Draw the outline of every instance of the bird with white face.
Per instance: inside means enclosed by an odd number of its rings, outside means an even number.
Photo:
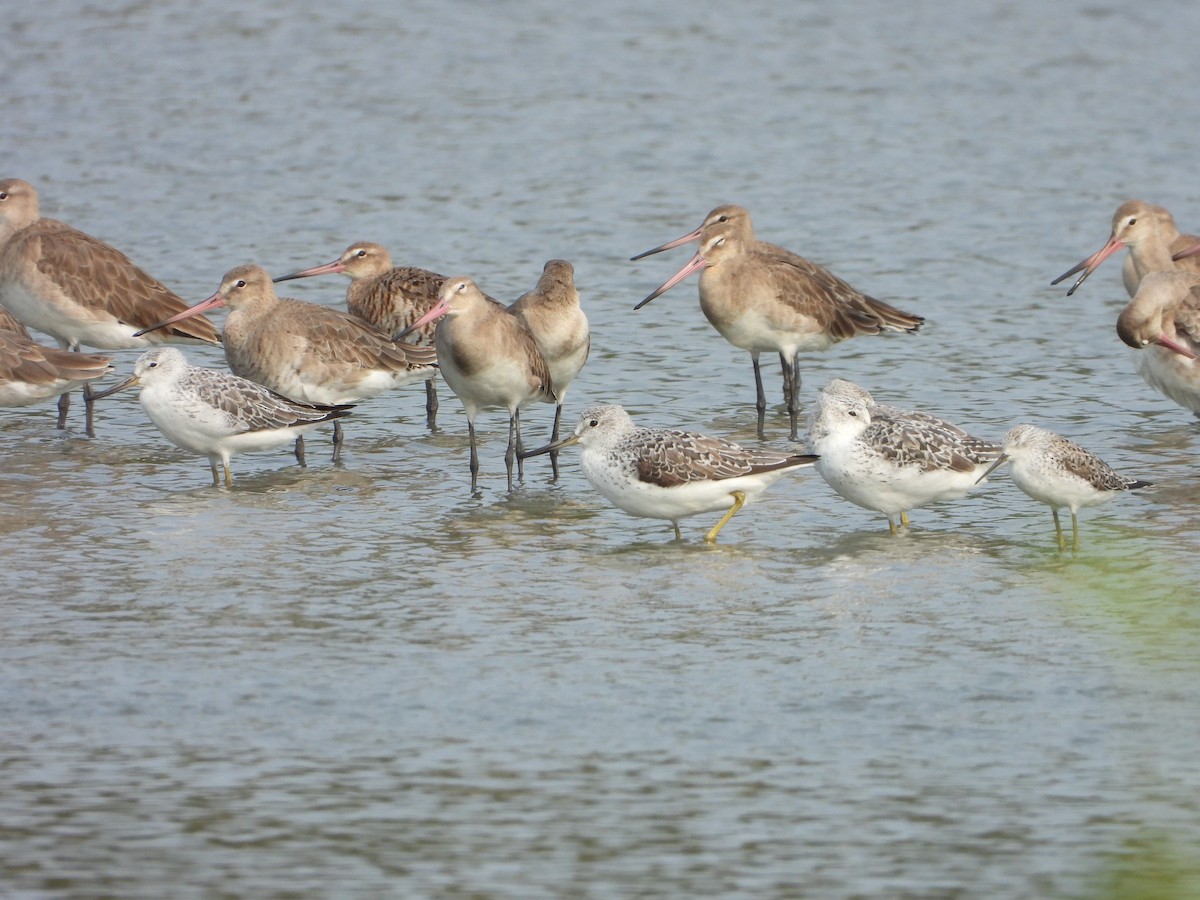
[[[1150,486],[1149,482],[1123,476],[1093,453],[1057,433],[1029,424],[1021,424],[1010,429],[1004,437],[1002,454],[984,474],[985,476],[1006,462],[1010,462],[1012,481],[1028,496],[1051,507],[1060,551],[1065,550],[1065,539],[1058,515],[1059,508],[1070,508],[1072,516],[1073,549],[1079,551],[1078,509],[1108,502],[1122,492]]]
[[[999,445],[974,437],[962,429],[931,414],[876,404],[870,393],[852,382],[837,378],[821,391],[810,420],[807,438],[810,449],[820,455],[816,470],[837,493],[854,504],[887,514],[891,534],[897,534],[896,515],[902,525],[909,525],[907,510],[944,500],[962,498],[981,478],[982,474],[1000,452]]]
[[[601,404],[584,409],[573,435],[525,454],[531,456],[576,443],[582,445],[581,462],[586,479],[605,498],[630,515],[672,521],[676,540],[681,539],[679,519],[711,511],[727,510],[718,523],[706,534],[706,541],[714,544],[721,529],[745,505],[751,502],[782,475],[815,464],[815,455],[790,455],[745,448],[725,439],[692,432],[636,426],[621,405]]]
[[[226,372],[191,366],[179,350],[167,347],[146,352],[136,362],[132,376],[96,395],[97,400],[133,386],[141,387],[139,400],[154,425],[175,446],[209,458],[214,485],[219,484],[218,462],[222,468],[226,487],[233,485],[229,459],[235,454],[273,449],[293,442],[299,434],[348,415],[352,406],[308,404],[283,397],[252,381]]]
[[[509,412],[509,437],[505,456],[509,492],[513,490],[513,467],[517,465],[518,478],[523,478],[524,449],[520,429],[520,408],[534,402],[556,402],[550,372],[531,334],[519,317],[508,308],[484,295],[473,280],[464,276],[448,277],[439,292],[437,304],[407,329],[396,336],[397,340],[440,318],[434,341],[438,364],[443,378],[462,403],[467,414],[470,449],[471,491],[477,492],[479,465],[475,425],[479,412],[486,408],[503,407]]]

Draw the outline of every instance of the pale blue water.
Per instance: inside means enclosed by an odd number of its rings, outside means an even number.
[[[572,259],[594,332],[594,355],[570,395],[572,412],[592,400],[623,402],[639,420],[755,440],[750,364],[702,319],[692,280],[635,314],[631,306],[687,259],[687,249],[630,264],[628,256],[688,231],[718,202],[747,205],[761,236],[809,255],[870,292],[929,319],[921,336],[855,340],[804,363],[806,400],[835,375],[858,380],[887,402],[933,410],[985,436],[1029,420],[1060,430],[1156,487],[1083,514],[1083,551],[1059,555],[1049,515],[1000,476],[970,499],[914,513],[912,532],[893,540],[882,517],[843,503],[812,473],[781,482],[704,547],[709,520],[690,520],[678,545],[666,524],[626,518],[592,493],[569,454],[558,485],[532,461],[523,489],[504,495],[502,413],[483,416],[483,497],[469,496],[464,417],[445,392],[440,432],[427,433],[420,389],[362,404],[348,423],[344,464],[332,467],[317,435],[304,471],[286,453],[239,458],[234,491],[211,489],[206,464],[167,445],[130,395],[103,402],[96,440],[53,430],[53,407],[0,412],[0,893],[17,897],[994,897],[1197,896],[1200,892],[1198,675],[1196,421],[1139,381],[1112,325],[1125,298],[1115,260],[1071,298],[1047,282],[1104,243],[1113,209],[1130,196],[1168,205],[1185,230],[1200,231],[1191,71],[1200,7],[1187,3],[773,4],[313,3],[88,6],[51,1],[9,10],[0,26],[3,172],[35,183],[45,211],[115,243],[194,302],[210,294],[230,266],[256,260],[278,274],[331,259],[354,239],[384,242],[399,262],[472,275],[494,296],[515,300],[552,256]],[[337,306],[344,280],[289,282],[288,294]],[[775,407],[767,441],[786,446],[786,416]],[[525,416],[534,439],[548,429],[549,408]],[[189,350],[192,361],[220,365],[220,352]]]

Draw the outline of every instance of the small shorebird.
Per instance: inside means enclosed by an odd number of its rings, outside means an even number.
[[[109,357],[81,353],[39,345],[32,338],[24,327],[4,308],[0,306],[0,407],[20,407],[63,395],[112,372]]]
[[[380,244],[362,241],[351,244],[335,261],[275,278],[275,282],[327,274],[345,274],[350,280],[346,294],[347,309],[351,314],[359,317],[390,336],[395,335],[407,328],[436,304],[438,291],[445,278],[439,274],[422,268],[393,266],[389,252]],[[435,377],[425,380],[427,423],[431,429],[435,427],[438,401]],[[409,342],[418,346],[432,346],[436,324],[430,324],[408,335]]]
[[[1073,549],[1077,551],[1080,546],[1077,514],[1079,509],[1108,502],[1120,492],[1147,487],[1151,483],[1119,475],[1114,469],[1085,448],[1051,431],[1023,423],[1010,429],[1004,437],[1002,454],[984,474],[983,478],[1001,465],[1011,460],[1011,479],[1028,496],[1051,507],[1060,551],[1065,550],[1065,540],[1058,513],[1058,508],[1065,507],[1072,511]]]
[[[558,258],[547,261],[535,289],[525,294],[509,307],[528,329],[548,367],[557,400],[551,436],[551,443],[558,441],[564,400],[568,387],[581,370],[587,359],[590,349],[590,331],[588,319],[581,309],[579,295],[574,282],[574,268],[570,262]],[[550,452],[553,477],[558,478],[558,451]]]
[[[1176,257],[1200,241],[1200,237],[1180,234],[1173,216],[1165,208],[1138,200],[1129,200],[1119,206],[1113,215],[1110,239],[1101,249],[1052,281],[1050,285],[1056,285],[1077,273],[1081,273],[1067,293],[1071,296],[1105,259],[1126,246],[1131,251],[1123,264],[1122,275],[1124,285],[1130,297],[1134,296],[1142,279],[1151,272],[1183,270],[1200,274],[1200,260],[1176,261]]]
[[[505,456],[509,492],[513,490],[513,463],[517,463],[518,477],[523,479],[523,446],[520,430],[520,408],[533,402],[556,402],[549,369],[532,336],[521,320],[505,306],[485,296],[472,279],[463,276],[453,276],[446,279],[440,291],[437,304],[407,330],[412,331],[446,316],[436,329],[435,342],[438,363],[443,378],[463,404],[467,414],[470,445],[471,491],[476,493],[479,465],[474,421],[483,408],[505,407],[509,414],[509,439]]]
[[[293,400],[324,406],[341,405],[373,397],[387,390],[433,376],[434,349],[399,343],[356,317],[332,308],[277,296],[269,274],[259,265],[239,265],[225,274],[215,294],[152,328],[163,327],[226,304],[231,310],[222,327],[226,358],[233,372]],[[340,423],[334,418],[334,462],[339,458],[342,436]],[[303,464],[303,443],[297,438],[297,458]]]
[[[1144,352],[1137,354],[1136,364],[1139,373],[1148,384],[1200,418],[1200,363],[1196,359],[1200,351],[1200,275],[1184,272],[1154,272],[1143,279],[1134,297],[1118,317],[1116,331],[1124,343]]]
[[[836,378],[820,392],[811,418],[807,438],[810,449],[821,456],[815,467],[824,479],[840,496],[862,507],[886,514],[892,535],[898,533],[894,516],[899,515],[901,525],[909,525],[907,511],[930,503],[963,497],[1000,453],[999,445],[979,439],[931,414],[876,404],[868,391],[848,381]]]
[[[902,311],[859,291],[819,265],[782,248],[756,239],[748,211],[739,206],[725,205],[710,211],[699,229],[636,256],[634,260],[699,239],[700,248],[691,261],[634,307],[639,309],[701,269],[699,291],[701,310],[712,325],[732,344],[751,353],[754,369],[760,438],[763,431],[766,403],[758,360],[761,352],[777,352],[783,369],[785,400],[788,408],[791,440],[797,440],[800,381],[798,353],[825,350],[842,340],[862,334],[878,334],[885,331],[914,333],[925,319]]]
[[[731,441],[698,433],[636,426],[621,405],[599,404],[584,409],[573,435],[525,454],[531,456],[578,442],[582,447],[581,462],[586,479],[599,493],[620,509],[633,516],[668,520],[673,524],[676,540],[681,540],[680,518],[725,509],[725,514],[706,535],[705,541],[715,544],[719,531],[742,508],[784,474],[816,463],[817,456],[782,454],[744,448]]]
[[[19,179],[0,179],[0,303],[25,325],[54,337],[62,347],[75,351],[84,345],[106,350],[151,347],[167,341],[218,344],[218,333],[209,320],[201,318],[184,326],[143,337],[138,330],[187,308],[186,302],[142,270],[116,248],[62,222],[40,216],[38,193],[32,185]],[[85,383],[83,389],[86,408],[86,434],[94,436],[91,386]],[[58,427],[63,428],[69,404],[69,394],[60,394]]]
[[[183,449],[208,457],[215,486],[219,484],[218,461],[222,467],[227,488],[233,481],[229,465],[232,454],[272,449],[293,442],[300,433],[349,414],[351,405],[314,405],[295,401],[275,393],[254,382],[229,373],[189,365],[183,354],[175,348],[163,347],[145,352],[136,362],[133,375],[97,395],[100,399],[137,384],[141,387],[139,400],[152,422],[168,440]]]

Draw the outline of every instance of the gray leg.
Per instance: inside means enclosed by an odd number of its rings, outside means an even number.
[[[334,429],[333,442],[334,450],[332,460],[335,463],[339,461],[341,449],[343,442],[343,431],[339,420],[334,419]]]
[[[88,437],[95,438],[94,419],[94,392],[90,383],[86,383],[83,387],[83,397],[85,404],[85,430]]]
[[[756,390],[756,407],[758,418],[758,436],[761,440],[765,437],[764,430],[766,406],[766,400],[762,380],[758,353],[752,353],[752,359]]]
[[[801,382],[798,357],[794,357],[790,362],[780,353],[780,358],[783,368],[785,397],[788,409],[790,429],[790,440],[799,441],[798,425],[800,402],[799,398]]]
[[[524,446],[521,431],[520,411],[518,407],[513,416],[513,420],[515,423],[515,439],[514,448],[516,456],[518,479],[523,482],[524,475],[523,468],[523,462]]]
[[[436,430],[436,418],[439,406],[435,379],[431,378],[425,381],[426,394],[427,427],[432,431]]]
[[[306,455],[303,434],[296,437],[294,451],[297,462],[302,467],[306,467]],[[214,478],[216,473],[214,465]]]
[[[57,429],[64,429],[67,416],[70,404],[70,400],[69,393],[65,392],[59,396],[58,407]]]
[[[562,403],[556,405],[555,414],[553,422],[551,438],[551,443],[557,442],[559,438],[562,410]],[[559,454],[559,450],[552,450],[549,455],[552,467],[552,480],[557,481],[559,474],[558,460]]]
[[[514,415],[510,417],[508,443],[504,457],[507,471],[507,483],[508,491],[511,493],[513,489],[513,466],[516,458],[515,443],[515,432],[516,428]]]
[[[476,439],[475,428],[473,422],[469,420],[468,423],[470,451],[471,490],[474,494],[477,490],[477,479],[479,468],[479,463],[476,444]]]

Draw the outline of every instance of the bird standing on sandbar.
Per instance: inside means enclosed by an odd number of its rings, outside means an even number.
[[[807,439],[810,450],[820,455],[816,470],[839,495],[859,506],[886,514],[892,535],[899,533],[894,517],[899,514],[901,526],[909,525],[908,510],[943,500],[962,498],[979,480],[1001,451],[998,445],[972,436],[962,429],[931,414],[876,404],[871,394],[857,384],[837,378],[820,392],[810,420]]]
[[[259,264],[237,266],[225,274],[215,294],[153,328],[163,327],[215,308],[228,305],[230,311],[223,325],[224,350],[232,371],[286,397],[306,403],[329,406],[341,405],[377,396],[384,391],[430,377],[437,353],[431,348],[399,343],[356,317],[337,309],[278,296],[268,273]],[[334,462],[339,459],[342,440],[341,424],[334,418]],[[304,465],[303,437],[297,438],[297,459]]]
[[[1077,510],[1110,501],[1121,492],[1148,487],[1152,483],[1119,475],[1113,468],[1085,448],[1054,432],[1025,423],[1008,430],[1003,441],[1003,452],[981,477],[985,477],[1006,462],[1011,462],[1012,481],[1032,499],[1051,506],[1059,550],[1066,550],[1064,535],[1057,510],[1064,507],[1072,510],[1073,550],[1080,550]]]
[[[345,274],[350,280],[346,293],[347,311],[364,320],[389,336],[394,336],[406,329],[436,304],[438,291],[445,279],[442,275],[422,268],[393,266],[390,254],[381,244],[363,241],[351,244],[335,261],[274,278],[275,283],[325,274]],[[435,429],[438,406],[435,371],[425,382],[427,424],[430,429]],[[432,347],[436,324],[430,324],[407,335],[408,341],[417,346]]]
[[[482,408],[503,407],[509,412],[509,435],[505,458],[509,492],[513,491],[513,468],[516,464],[519,479],[523,479],[523,445],[520,426],[520,408],[533,402],[556,402],[549,369],[532,336],[520,318],[503,305],[485,296],[472,279],[465,276],[453,276],[446,279],[439,293],[438,303],[408,329],[414,330],[445,317],[437,326],[435,337],[438,364],[443,378],[462,403],[467,414],[470,449],[471,492],[477,493],[479,465],[475,421]]]
[[[699,290],[701,308],[709,322],[732,344],[751,353],[755,377],[759,436],[763,434],[766,403],[758,361],[761,352],[779,353],[792,441],[798,439],[800,374],[798,353],[824,350],[841,341],[862,334],[878,334],[885,331],[915,333],[925,319],[902,311],[859,291],[824,268],[788,250],[756,239],[748,211],[739,206],[727,205],[711,210],[699,229],[636,256],[634,260],[699,239],[700,248],[691,261],[634,307],[639,309],[697,271],[701,271]]]
[[[574,282],[574,267],[567,260],[553,259],[546,262],[536,287],[508,307],[527,327],[548,367],[557,400],[551,434],[551,443],[559,439],[562,412],[567,390],[587,360],[591,343],[589,322],[580,305],[579,294]],[[558,478],[558,450],[550,451],[553,477]]]
[[[148,336],[139,330],[188,308],[185,301],[138,267],[118,249],[60,221],[41,217],[37,189],[21,179],[0,179],[0,303],[24,325],[54,337],[63,348],[77,352],[82,345],[107,350],[153,347],[168,341],[207,344],[220,343],[213,323],[204,318]],[[87,434],[94,437],[94,417],[90,384],[83,384]],[[63,429],[69,407],[69,394],[60,394],[58,427]]]
[[[576,443],[582,445],[581,462],[587,481],[610,502],[630,515],[671,521],[677,541],[682,538],[678,521],[686,516],[726,509],[726,513],[706,535],[707,543],[715,543],[719,532],[742,507],[754,500],[770,485],[786,473],[815,464],[817,456],[784,454],[745,448],[733,442],[700,433],[636,426],[625,410],[619,405],[603,404],[586,407],[572,436],[525,454],[531,456]]]
[[[138,384],[141,388],[139,400],[154,425],[175,446],[208,457],[215,486],[219,484],[218,461],[222,466],[226,488],[233,484],[229,463],[233,454],[271,449],[291,443],[300,433],[350,414],[350,405],[315,405],[293,401],[245,378],[225,372],[189,365],[183,354],[175,348],[165,347],[146,352],[136,362],[133,375],[95,396],[99,399]]]

